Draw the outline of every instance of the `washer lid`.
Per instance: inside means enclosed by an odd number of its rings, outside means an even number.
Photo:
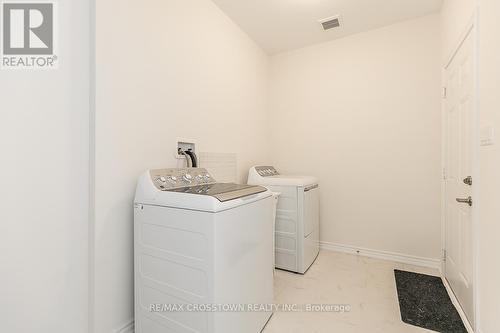
[[[217,198],[219,201],[223,202],[243,197],[248,196],[266,191],[266,189],[260,186],[248,185],[243,185],[231,183],[214,183],[204,185],[192,186],[172,189],[166,191],[199,195],[211,196]]]
[[[153,170],[145,172],[139,179],[134,202],[139,205],[151,205],[210,212],[218,212],[234,208],[270,197],[271,193],[265,187],[222,183],[216,183],[212,177],[206,177],[207,173],[205,169],[164,169],[162,170]]]

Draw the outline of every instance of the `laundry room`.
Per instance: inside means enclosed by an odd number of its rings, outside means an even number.
[[[281,333],[500,332],[499,238],[500,152],[495,133],[500,127],[498,91],[500,74],[499,5],[498,0],[183,0],[103,1],[99,0],[45,1],[2,0],[1,4],[1,142],[5,153],[2,182],[2,282],[0,307],[5,331],[15,333]]]

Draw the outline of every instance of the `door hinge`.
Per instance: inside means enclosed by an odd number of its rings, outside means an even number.
[[[447,87],[443,87],[442,96],[443,99],[446,99],[447,97]]]
[[[446,180],[447,179],[446,168],[443,168],[442,170],[442,174],[443,180]]]

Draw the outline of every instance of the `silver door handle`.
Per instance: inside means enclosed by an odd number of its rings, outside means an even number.
[[[470,206],[472,206],[473,202],[472,198],[470,195],[468,198],[464,199],[460,198],[456,198],[456,201],[460,203],[466,203]]]

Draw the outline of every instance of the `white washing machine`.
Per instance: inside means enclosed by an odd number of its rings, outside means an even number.
[[[248,184],[265,186],[271,191],[281,193],[278,201],[275,234],[275,264],[277,268],[304,274],[314,261],[319,253],[319,188],[318,181],[315,177],[299,176],[290,176],[280,175],[273,166],[256,166],[249,169]]]
[[[234,306],[243,306],[245,310],[249,304],[273,304],[272,236],[273,202],[272,194],[265,187],[220,183],[216,183],[205,169],[199,168],[150,170],[139,178],[134,207],[135,315],[135,333],[185,333],[189,332],[212,333],[260,333],[272,314],[270,310],[260,311],[235,311]]]

